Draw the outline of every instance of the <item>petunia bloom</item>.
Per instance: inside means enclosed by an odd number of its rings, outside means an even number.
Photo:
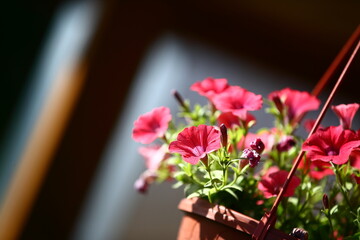
[[[223,112],[218,116],[217,120],[219,124],[219,125],[224,124],[227,128],[232,129],[233,129],[237,126],[242,126],[248,129],[256,124],[256,118],[252,115],[250,113],[246,113],[246,115],[245,119],[241,119],[237,116],[235,115],[231,112]]]
[[[288,174],[288,172],[284,170],[279,170],[279,168],[274,166],[268,169],[266,173],[261,179],[258,185],[258,188],[264,196],[266,198],[270,198],[278,195],[287,178]],[[293,195],[297,186],[299,185],[301,181],[300,180],[297,176],[293,176],[284,194],[284,197],[289,197]]]
[[[294,146],[296,145],[296,142],[293,136],[289,136],[283,135],[280,140],[276,146],[276,149],[280,152],[284,152],[289,150]]]
[[[275,101],[277,108],[282,111],[283,108],[287,109],[287,114],[286,116],[289,122],[293,124],[297,122],[300,116],[301,116],[307,112],[313,110],[317,110],[321,102],[314,96],[310,95],[310,93],[303,91],[293,90],[289,88],[286,88],[281,90],[270,93],[268,97],[270,100]],[[279,105],[280,103],[281,107]]]
[[[166,150],[166,145],[161,146],[157,145],[153,145],[155,146],[140,147],[139,149],[139,153],[144,157],[146,166],[148,170],[156,172],[159,168],[163,160],[164,160],[169,157],[169,155]]]
[[[319,129],[306,140],[303,144],[302,149],[307,151],[307,155],[309,159],[313,161],[320,160],[325,162],[329,162],[331,161],[335,164],[343,164],[347,162],[349,158],[353,151],[360,147],[360,140],[355,132],[350,130],[345,130],[340,126],[331,126],[323,129]]]
[[[332,109],[338,117],[339,117],[341,126],[345,129],[351,129],[352,121],[360,105],[356,103],[352,103],[354,104],[341,104],[336,106],[332,106]]]
[[[132,133],[132,138],[136,141],[144,144],[148,144],[152,142],[156,139],[164,136],[167,130],[169,122],[171,121],[172,117],[170,113],[170,109],[166,107],[158,107],[149,112],[142,115],[134,122],[134,127]]]
[[[207,157],[207,154],[217,150],[221,148],[220,139],[220,131],[212,126],[202,125],[197,126],[199,127],[194,126],[186,128],[181,132],[177,135],[177,140],[170,143],[169,148],[170,153],[177,153],[181,154],[183,159],[187,162],[191,164],[197,164],[199,160]]]
[[[303,169],[305,171],[303,172],[308,172],[309,176],[314,179],[319,180],[329,175],[334,175],[334,171],[331,169],[331,165],[329,162],[319,161],[321,160],[316,160],[314,161],[301,161],[299,165],[299,169]]]
[[[264,144],[264,152],[267,153],[271,151],[275,143],[275,129],[272,129],[269,131],[266,130],[258,132],[257,134],[249,132],[246,136],[246,138],[242,138],[238,143],[238,148],[241,149],[245,147],[246,148],[251,148],[251,142],[255,139],[259,138]]]
[[[311,131],[316,122],[316,120],[314,119],[308,119],[304,121],[304,124],[303,124],[306,131],[309,132]],[[318,127],[318,129],[323,128],[325,128],[320,124]]]
[[[217,109],[223,112],[231,112],[235,115],[239,117],[242,121],[246,121],[247,117],[247,111],[253,111],[261,109],[263,101],[262,100],[262,96],[258,95],[238,86],[232,86],[222,93],[213,97],[213,102],[216,108]]]
[[[194,83],[190,88],[192,90],[197,92],[201,95],[206,97],[211,101],[214,96],[223,92],[229,87],[227,80],[228,79],[215,79],[211,77],[208,77],[202,81]]]

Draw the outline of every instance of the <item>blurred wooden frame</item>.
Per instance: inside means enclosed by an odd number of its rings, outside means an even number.
[[[63,70],[60,75],[54,82],[51,90],[48,94],[47,99],[27,144],[6,194],[0,212],[0,239],[8,240],[17,238],[28,215],[46,174],[49,165],[65,129],[69,119],[82,88],[87,68],[85,63],[79,63],[74,68],[73,66]]]

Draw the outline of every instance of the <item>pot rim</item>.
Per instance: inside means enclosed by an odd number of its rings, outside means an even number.
[[[200,198],[183,198],[178,205],[178,209],[184,212],[188,213],[192,213],[220,223],[250,235],[251,236],[254,232],[256,228],[259,223],[259,221],[250,217],[221,205],[211,203],[204,199]],[[277,229],[271,228],[268,233],[266,239],[282,239],[297,240],[299,239],[284,233]]]

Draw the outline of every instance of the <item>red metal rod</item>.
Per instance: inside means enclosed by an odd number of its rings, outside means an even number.
[[[289,184],[291,179],[293,176],[299,164],[305,153],[302,149],[299,153],[294,164],[293,165],[284,184],[277,197],[270,211],[270,213],[266,213],[259,223],[259,228],[255,232],[252,239],[260,240],[264,239],[269,229],[275,222],[275,218],[277,209]],[[308,136],[308,138],[314,133],[320,124],[336,93],[340,85],[343,80],[345,75],[357,52],[360,46],[360,42],[358,39],[358,42],[343,70],[331,92],[318,117],[313,127]]]

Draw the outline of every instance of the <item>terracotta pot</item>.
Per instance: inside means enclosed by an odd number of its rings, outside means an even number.
[[[190,199],[183,199],[179,204],[178,208],[184,212],[184,215],[178,233],[178,240],[206,240],[219,239],[217,240],[226,239],[251,239],[252,234],[256,228],[259,221],[220,205],[211,204],[206,200],[198,198],[194,198]],[[286,239],[293,240],[297,240],[299,239],[284,233],[276,229],[270,229],[265,239],[270,240]]]

